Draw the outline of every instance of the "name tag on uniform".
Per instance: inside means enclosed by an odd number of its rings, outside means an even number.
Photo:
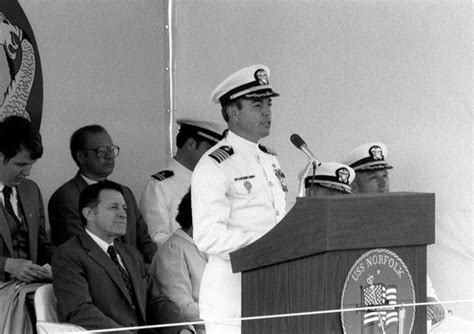
[[[255,175],[248,175],[250,176],[244,176],[233,179],[236,181],[239,181],[251,179],[255,177]]]

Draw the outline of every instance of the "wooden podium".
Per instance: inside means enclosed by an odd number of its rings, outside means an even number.
[[[399,193],[339,195],[317,198],[298,198],[295,205],[278,225],[257,241],[231,254],[233,272],[242,272],[242,317],[247,317],[340,309],[341,295],[346,277],[354,262],[365,252],[375,248],[385,248],[394,252],[403,260],[411,274],[415,288],[416,302],[426,302],[426,245],[435,243],[434,193]],[[325,314],[242,321],[242,334],[283,333],[343,333],[339,312]],[[426,333],[426,307],[417,307],[412,333]]]

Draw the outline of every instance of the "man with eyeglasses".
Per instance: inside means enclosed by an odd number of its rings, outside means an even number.
[[[111,137],[101,125],[89,125],[76,130],[71,137],[70,144],[71,154],[79,169],[75,177],[68,181],[55,191],[48,204],[48,210],[53,242],[58,246],[83,231],[78,204],[80,192],[87,186],[105,180],[114,171],[115,159],[119,154],[119,147],[113,144]],[[156,250],[156,245],[149,236],[147,226],[138,208],[136,200],[131,190],[127,187],[122,185],[125,200],[127,208],[127,233],[122,237],[122,241],[135,247],[141,252],[146,263],[151,263]]]

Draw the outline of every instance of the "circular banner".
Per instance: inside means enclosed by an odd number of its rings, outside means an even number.
[[[341,296],[341,309],[349,309],[363,307],[368,309],[357,311],[341,312],[341,318],[343,333],[354,334],[376,334],[380,333],[388,334],[411,333],[414,324],[415,306],[394,306],[401,304],[415,304],[415,293],[412,278],[407,267],[400,257],[392,251],[385,249],[375,249],[365,253],[355,261],[346,278]]]
[[[26,16],[18,2],[15,0],[0,0],[0,42],[1,46],[0,51],[0,120],[11,115],[16,115],[25,117],[31,120],[39,129],[42,115],[43,95],[43,88],[40,59],[34,35]]]

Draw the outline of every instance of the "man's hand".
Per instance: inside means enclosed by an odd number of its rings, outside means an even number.
[[[43,267],[35,264],[29,260],[8,258],[5,263],[5,271],[8,273],[14,278],[23,282],[29,283],[38,280],[51,279],[52,277],[51,270],[50,266],[45,266]]]
[[[442,304],[433,304],[431,305],[427,305],[427,320],[431,320],[433,325],[434,324],[443,320],[445,316],[445,310]],[[431,297],[427,297],[427,302],[438,302],[435,298]]]

